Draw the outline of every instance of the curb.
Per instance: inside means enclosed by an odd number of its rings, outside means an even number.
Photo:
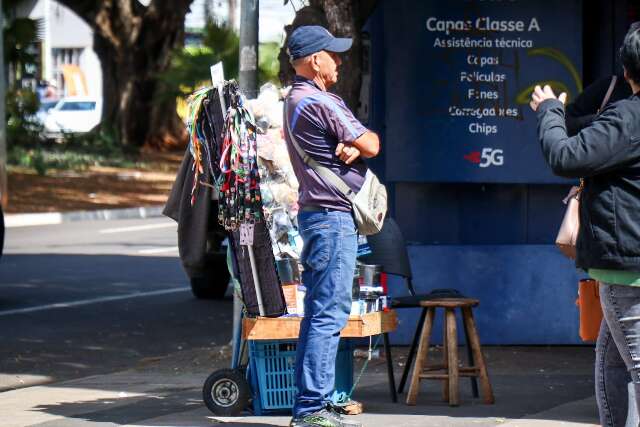
[[[110,209],[90,211],[57,212],[43,213],[9,214],[4,216],[5,228],[11,228],[31,226],[53,225],[77,221],[93,221],[106,220],[129,219],[137,219],[161,217],[164,206],[150,206],[148,207],[139,207],[120,209]]]

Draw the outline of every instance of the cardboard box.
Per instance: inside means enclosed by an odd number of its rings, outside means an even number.
[[[304,286],[296,284],[288,284],[286,285],[282,285],[283,294],[284,296],[287,308],[287,312],[290,314],[296,314],[300,316],[304,316],[304,302],[303,304],[306,289]]]

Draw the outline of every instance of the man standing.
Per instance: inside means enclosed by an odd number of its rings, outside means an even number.
[[[304,26],[296,29],[289,37],[288,50],[296,77],[285,103],[285,136],[292,165],[299,182],[299,207],[298,224],[304,244],[302,259],[304,270],[302,279],[307,289],[304,305],[305,316],[302,322],[298,343],[295,374],[298,391],[293,410],[292,426],[353,426],[358,424],[344,420],[328,406],[328,395],[334,388],[335,364],[340,332],[347,322],[351,307],[351,290],[357,250],[357,233],[351,211],[351,203],[342,193],[321,178],[312,168],[305,164],[292,143],[293,139],[309,157],[338,174],[355,193],[364,183],[367,167],[362,159],[376,156],[379,151],[379,137],[359,123],[340,97],[326,91],[338,80],[338,68],[342,61],[338,54],[347,51],[352,45],[352,39],[333,37],[325,28],[318,26]]]

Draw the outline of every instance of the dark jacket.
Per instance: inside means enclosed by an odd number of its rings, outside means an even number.
[[[603,102],[612,80],[612,75],[598,80],[587,86],[574,101],[566,106],[566,122],[568,135],[573,136],[590,124],[595,118]],[[632,95],[630,86],[625,80],[623,76],[618,74],[614,88],[606,105],[629,97]]]
[[[546,100],[538,107],[538,132],[544,157],[556,175],[571,178],[585,178],[585,187],[581,195],[580,212],[581,225],[577,241],[577,266],[584,269],[593,268],[625,270],[640,272],[640,97],[635,95],[612,104],[599,114],[592,124],[573,137],[568,137],[565,125],[564,110],[562,103],[556,100]]]
[[[187,275],[191,278],[207,276],[209,271],[220,267],[219,255],[224,255],[221,245],[227,234],[223,227],[218,222],[218,202],[212,199],[212,184],[214,180],[208,167],[203,167],[203,172],[198,179],[199,183],[194,192],[194,205],[191,204],[194,175],[194,160],[188,147],[164,209],[162,213],[178,222],[178,242],[180,258]],[[204,131],[207,138],[215,147],[215,142],[222,133],[224,118],[217,91],[213,89],[203,103],[204,108],[199,119],[207,121],[208,126],[204,126]],[[210,254],[216,254],[217,258],[212,258]],[[223,263],[226,267],[226,255]],[[226,282],[220,285],[226,287]]]
[[[197,187],[195,195],[195,204],[191,206],[191,193],[193,185],[193,158],[187,149],[164,209],[162,213],[178,222],[178,242],[180,258],[187,275],[191,278],[205,276],[205,271],[207,267],[207,249],[208,241],[214,240],[218,244],[224,239],[225,231],[217,222],[217,202],[211,199],[211,188],[202,184]],[[200,180],[206,182],[210,182],[209,172],[208,168],[204,168],[204,172]],[[217,239],[211,239],[212,232],[216,235]]]

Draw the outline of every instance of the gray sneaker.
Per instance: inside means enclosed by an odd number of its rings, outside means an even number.
[[[343,427],[363,427],[362,423],[353,420],[349,420],[345,417],[339,412],[331,405],[327,407],[328,411],[332,413],[334,417],[336,417],[340,420],[341,424],[339,424]]]
[[[291,419],[290,427],[362,427],[362,424],[354,421],[347,421],[338,414],[328,409],[323,409],[316,412],[302,416],[303,417]]]

